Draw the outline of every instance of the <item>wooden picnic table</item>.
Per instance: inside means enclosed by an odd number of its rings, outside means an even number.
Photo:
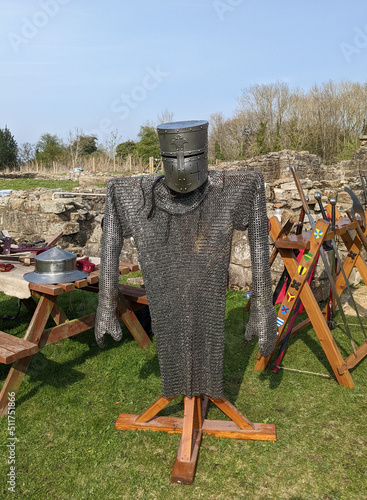
[[[43,347],[86,331],[94,327],[96,312],[69,321],[58,301],[59,297],[76,289],[80,289],[91,292],[98,293],[99,271],[93,271],[85,278],[72,283],[65,283],[53,285],[35,284],[26,282],[22,276],[27,272],[32,272],[35,268],[23,266],[15,262],[11,263],[16,267],[8,273],[0,273],[0,291],[6,293],[6,287],[2,281],[10,280],[13,286],[11,296],[17,296],[32,312],[32,317],[23,339],[0,331],[0,363],[12,365],[0,393],[0,416],[7,415],[8,393],[17,393],[33,356]],[[149,337],[136,317],[134,312],[148,304],[144,289],[125,285],[119,285],[118,306],[120,316],[140,347],[144,349],[151,343]],[[120,264],[119,269],[121,275],[140,268],[131,264]],[[56,326],[46,328],[47,322],[51,316]]]

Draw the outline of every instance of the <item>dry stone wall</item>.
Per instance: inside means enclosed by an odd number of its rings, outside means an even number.
[[[7,230],[17,242],[32,241],[63,231],[64,237],[58,244],[63,248],[76,253],[93,256],[100,256],[100,242],[102,234],[101,224],[103,216],[105,197],[100,195],[105,194],[105,188],[89,187],[106,181],[108,177],[83,174],[81,187],[65,197],[57,194],[58,190],[38,189],[12,192],[10,196],[0,197],[0,229]],[[297,220],[301,206],[300,199],[290,171],[290,166],[295,165],[305,193],[309,198],[316,219],[320,214],[314,198],[315,191],[321,191],[324,203],[331,196],[338,194],[338,208],[343,215],[351,204],[349,196],[342,190],[346,184],[364,200],[360,178],[360,172],[367,172],[367,147],[361,147],[350,161],[345,161],[332,165],[322,165],[320,158],[307,152],[284,151],[276,152],[242,161],[223,163],[210,168],[225,170],[253,169],[263,172],[266,188],[267,209],[269,218],[274,214],[275,205],[279,205],[282,212],[282,223],[289,217]],[[235,232],[233,241],[229,275],[229,282],[232,287],[245,288],[251,284],[251,263],[247,233]],[[125,243],[121,257],[123,261],[139,262],[133,240],[129,239]],[[326,277],[321,268],[315,285],[322,299],[327,292]],[[283,265],[279,257],[272,268],[272,279],[276,284],[283,269]],[[353,278],[356,282],[361,278],[355,274]]]

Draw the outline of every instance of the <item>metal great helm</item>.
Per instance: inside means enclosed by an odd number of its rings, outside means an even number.
[[[167,186],[177,192],[184,193],[188,193],[198,188],[207,180],[208,172],[208,122],[200,120],[173,122],[161,124],[157,127],[163,164]]]

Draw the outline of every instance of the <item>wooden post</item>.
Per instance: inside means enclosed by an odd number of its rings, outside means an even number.
[[[115,155],[113,158],[113,170],[115,173],[116,169],[116,166]]]
[[[132,171],[132,160],[131,155],[128,155],[129,167],[130,174]]]
[[[92,163],[92,169],[94,173],[95,171],[95,159],[93,156]]]
[[[149,173],[152,174],[154,173],[154,159],[153,157],[149,157]]]

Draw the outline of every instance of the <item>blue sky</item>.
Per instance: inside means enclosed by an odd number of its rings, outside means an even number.
[[[132,1],[104,0],[2,0],[1,5],[0,32],[0,66],[1,82],[0,105],[0,129],[7,125],[19,144],[37,141],[42,133],[49,132],[65,140],[69,131],[77,127],[87,133],[94,133],[102,144],[116,130],[121,140],[135,139],[141,125],[148,121],[157,123],[157,116],[166,109],[174,114],[174,120],[208,119],[211,113],[221,112],[227,117],[232,116],[237,107],[237,99],[248,85],[283,81],[306,90],[316,82],[345,79],[367,83],[367,5],[365,0],[311,0],[302,2],[295,0],[138,0]]]

